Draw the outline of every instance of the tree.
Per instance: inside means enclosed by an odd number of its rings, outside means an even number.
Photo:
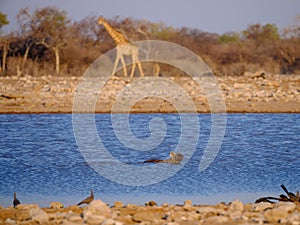
[[[94,46],[92,45],[97,45],[100,40],[102,32],[103,33],[103,27],[99,26],[97,22],[98,20],[98,16],[94,15],[91,15],[84,18],[84,19],[79,22],[74,23],[74,26],[78,32],[79,37],[81,38],[84,43],[84,45],[90,45],[89,47]]]
[[[223,44],[230,43],[239,43],[240,41],[240,37],[239,33],[233,32],[229,32],[225,33],[220,36],[219,37],[218,39],[220,43],[225,43]]]
[[[1,11],[0,13],[0,29],[4,26],[10,23],[9,22],[7,19],[7,15],[2,13]]]
[[[277,47],[282,61],[282,72],[287,73],[291,73],[300,71],[300,47],[299,49],[300,43],[300,16],[298,16],[295,21],[295,24],[286,28],[284,31],[283,35],[283,39],[280,40]]]
[[[4,36],[6,37],[1,37],[0,40],[0,46],[2,50],[2,58],[1,62],[2,60],[1,70],[0,70],[2,74],[5,74],[6,70],[6,60],[8,53],[10,49],[10,41],[9,37]]]
[[[23,32],[27,32],[29,30],[37,41],[36,44],[40,44],[50,49],[54,52],[55,58],[55,63],[56,73],[59,74],[60,72],[60,52],[63,47],[68,43],[66,42],[67,30],[70,21],[67,17],[66,12],[55,8],[49,7],[39,9],[35,10],[32,16],[29,12],[27,8],[20,10],[18,17],[20,21],[22,21]],[[33,42],[28,42],[27,48],[29,49]]]
[[[27,20],[31,17],[30,16],[28,8],[24,8],[20,10],[17,16],[17,20],[19,24],[20,27],[19,32],[19,36],[23,38],[20,39],[24,39],[23,44],[23,45],[25,49],[24,53],[23,58],[22,66],[21,67],[23,72],[31,47],[35,44],[34,38],[31,37],[34,36],[33,32],[31,29],[30,25]]]
[[[6,60],[8,52],[10,48],[10,40],[8,36],[4,36],[0,37],[0,46],[2,50],[1,64],[0,71],[3,75],[5,73],[6,67]],[[1,28],[6,25],[10,23],[9,22],[7,19],[7,15],[0,12],[0,31],[1,33]]]
[[[263,26],[259,24],[253,24],[255,25],[250,25],[246,30],[242,32],[244,36],[245,39],[248,40],[255,42],[255,48],[258,48],[260,45],[272,42],[275,42],[279,40],[280,39],[280,35],[279,35],[277,26],[274,24],[267,24]]]

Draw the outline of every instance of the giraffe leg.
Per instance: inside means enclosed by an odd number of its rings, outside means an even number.
[[[130,77],[131,79],[133,77],[136,65],[136,63],[133,63]]]
[[[141,64],[138,59],[138,53],[136,53],[134,54],[133,52],[132,56],[132,60],[133,64],[131,74],[131,76],[132,78],[136,65],[138,65],[139,70],[142,77],[144,77],[144,75]]]
[[[122,54],[120,58],[123,66],[124,76],[127,77],[127,73],[125,61],[123,55],[122,57]]]
[[[114,75],[116,73],[116,69],[120,58],[119,57],[118,55],[117,55],[114,65],[112,74]]]
[[[144,77],[144,75],[142,67],[140,62],[138,61],[137,63],[141,76]]]

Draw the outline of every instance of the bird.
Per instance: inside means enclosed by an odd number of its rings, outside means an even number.
[[[281,187],[285,192],[288,196],[289,199],[294,202],[299,202],[300,199],[299,194],[295,195],[294,193],[288,191],[286,187],[282,184]]]
[[[18,205],[20,204],[20,202],[16,197],[16,192],[14,192],[14,198],[13,202],[14,208]]]
[[[77,204],[78,206],[82,204],[88,204],[94,200],[94,195],[93,190],[90,190],[91,194],[91,195],[83,200]]]

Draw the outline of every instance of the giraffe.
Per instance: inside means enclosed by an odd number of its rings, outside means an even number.
[[[117,45],[117,52],[116,59],[114,63],[114,66],[112,74],[115,74],[117,66],[119,62],[119,60],[121,60],[123,67],[124,72],[124,76],[127,77],[127,72],[125,63],[124,59],[124,55],[131,55],[133,66],[132,64],[132,68],[130,78],[132,78],[136,65],[138,66],[141,76],[144,77],[144,75],[143,70],[138,58],[139,50],[137,46],[136,46],[126,39],[124,35],[114,29],[103,17],[99,17],[98,21],[98,25],[102,24],[112,38],[113,38]]]

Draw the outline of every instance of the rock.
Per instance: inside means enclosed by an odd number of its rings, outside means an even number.
[[[9,218],[8,217],[5,221],[5,224],[16,224],[16,221]],[[1,221],[0,220],[0,222],[1,222]]]
[[[101,223],[107,219],[105,216],[99,215],[89,215],[88,217],[84,219],[84,222],[88,223],[86,224],[94,225],[103,224]]]
[[[31,210],[29,209],[39,208],[39,206],[35,204],[20,204],[16,206],[17,209],[22,210]]]
[[[216,209],[214,207],[210,206],[206,206],[202,207],[198,207],[196,211],[197,213],[202,214],[215,213],[216,211]]]
[[[261,70],[259,71],[258,71],[254,73],[249,77],[254,78],[260,78],[265,79],[266,78],[266,74],[265,71]]]
[[[132,219],[132,216],[128,214],[124,215],[121,215],[117,217],[117,220],[125,224],[133,224],[134,223]]]
[[[77,214],[71,214],[67,217],[68,221],[76,223],[82,223],[83,222],[83,218]]]
[[[295,213],[297,212],[294,213],[288,217],[288,220],[289,224],[294,225],[300,225],[300,214],[299,212]]]
[[[192,200],[186,200],[184,203],[184,207],[191,207],[192,205]]]
[[[273,208],[275,209],[270,209],[266,210],[266,212],[264,214],[265,219],[269,222],[274,223],[276,223],[283,219],[286,219],[288,216],[288,212],[279,208]]]
[[[100,200],[94,200],[88,205],[86,210],[84,210],[83,215],[84,221],[100,221],[100,219],[102,223],[103,219],[103,218],[107,218],[110,217],[111,213],[111,211],[109,207],[103,202]],[[90,218],[91,216],[91,220]]]
[[[166,217],[168,221],[172,221],[176,222],[187,221],[187,212],[178,210],[179,211],[176,211],[172,213],[167,213],[167,216]]]
[[[128,204],[127,203],[126,208],[131,209],[136,209],[138,207],[136,205],[132,204]]]
[[[276,207],[287,212],[291,212],[292,211],[296,208],[296,204],[292,202],[278,202],[276,205]]]
[[[265,220],[264,218],[265,217],[261,215],[258,217],[253,217],[249,218],[249,221],[259,224],[263,224]]]
[[[117,202],[114,202],[114,207],[116,208],[120,208],[124,207],[124,206],[123,202],[119,201],[115,201]]]
[[[157,206],[157,203],[156,202],[152,200],[152,201],[147,202],[145,205],[148,206]]]
[[[73,206],[69,206],[66,208],[67,210],[72,212],[75,213],[81,214],[83,211],[84,210],[80,207],[76,205],[71,205]]]
[[[231,213],[230,214],[230,218],[235,221],[238,220],[242,219],[243,217],[243,215],[241,211],[235,211]]]
[[[252,77],[253,73],[248,71],[245,71],[243,75],[247,77]]]
[[[234,88],[239,89],[246,89],[250,88],[250,85],[246,83],[234,83],[233,86]]]
[[[228,211],[233,212],[237,211],[241,211],[241,213],[244,209],[244,206],[242,202],[238,200],[236,200],[232,202],[229,207]]]
[[[138,211],[133,215],[132,219],[137,222],[148,221],[152,221],[156,219],[160,219],[164,217],[166,213],[161,209],[159,208],[148,208],[147,210],[143,209]]]
[[[68,217],[68,214],[65,212],[58,212],[54,213],[48,213],[49,219],[50,221],[54,220],[58,221],[62,221]]]
[[[221,224],[226,223],[228,222],[228,218],[225,216],[212,216],[204,220],[204,224]]]
[[[112,219],[107,219],[100,224],[102,225],[123,225],[123,223],[118,221],[116,221]]]
[[[59,209],[64,208],[64,205],[62,203],[58,202],[51,202],[50,204],[50,208],[53,209]]]
[[[275,87],[279,87],[280,85],[280,83],[276,81],[268,81],[267,84],[269,86]]]
[[[160,206],[165,207],[169,207],[170,205],[168,203],[164,203]]]
[[[188,221],[199,221],[201,219],[201,215],[200,215],[193,210],[192,210],[188,212],[187,212],[186,216]]]
[[[34,221],[35,221],[41,224],[44,224],[48,222],[49,220],[49,215],[43,210],[39,208],[33,208],[29,210],[29,214],[33,222]]]
[[[267,202],[259,202],[261,203],[257,203],[253,205],[253,211],[257,212],[261,212],[266,210],[267,209],[272,209],[274,206],[274,204]]]

